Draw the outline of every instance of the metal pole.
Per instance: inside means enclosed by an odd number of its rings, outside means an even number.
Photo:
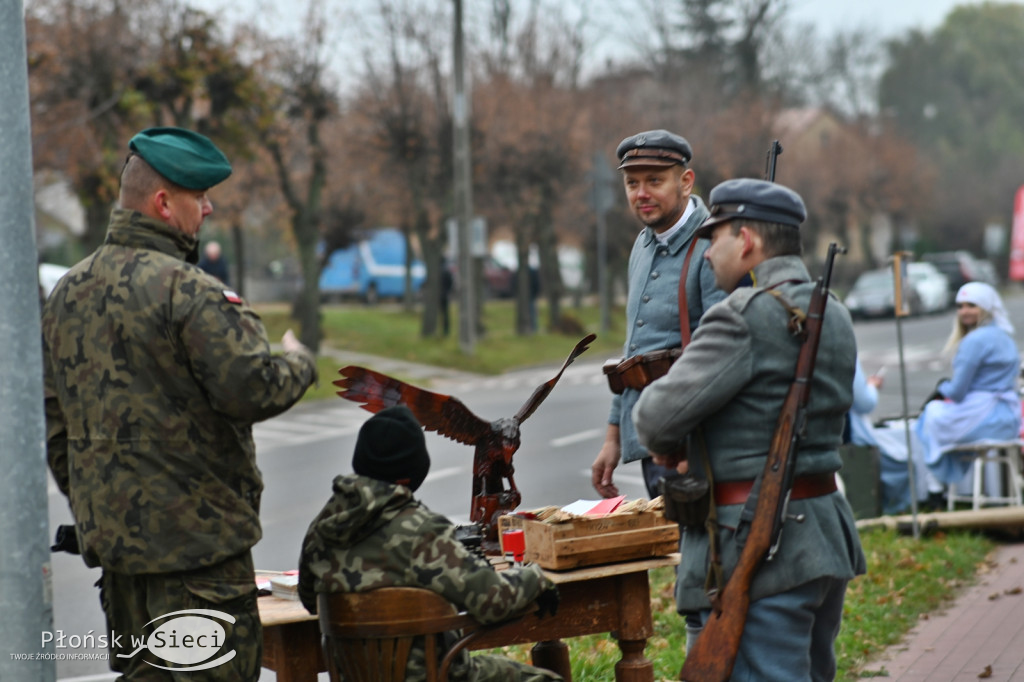
[[[597,263],[598,291],[600,306],[600,331],[607,332],[610,328],[610,298],[607,255],[607,227],[606,214],[614,204],[614,200],[611,185],[616,176],[609,167],[603,155],[596,151],[593,156],[592,167],[589,174],[592,180],[591,202],[597,218]]]
[[[465,86],[465,74],[462,0],[454,0],[454,94],[453,111],[454,141],[453,145],[454,177],[454,202],[458,225],[458,252],[460,277],[459,298],[459,341],[461,350],[468,355],[474,355],[477,329],[477,316],[474,268],[470,230],[473,212],[472,201],[472,175],[469,128],[469,102]]]
[[[601,211],[597,215],[597,242],[598,260],[597,264],[598,276],[598,288],[600,307],[600,332],[608,332],[610,328],[610,294],[608,286],[607,241],[607,224],[605,212]]]
[[[910,431],[906,375],[901,320],[908,312],[905,305],[904,290],[906,283],[904,260],[911,254],[903,252],[898,252],[893,255],[892,259],[894,290],[894,314],[896,323],[901,382],[906,451],[911,504],[912,526],[912,532],[914,539],[918,539],[920,534],[918,520],[916,476]]]
[[[0,481],[0,680],[53,682],[56,672],[54,660],[26,660],[44,652],[43,633],[53,633],[51,566],[47,539],[49,534],[43,406],[40,312],[34,220],[34,202],[24,14],[21,0],[0,2],[0,168],[4,169],[4,181],[0,187],[0,240],[6,247],[0,255],[0,291],[5,292],[0,301],[0,377]]]
[[[907,461],[911,503],[912,525],[912,532],[914,539],[918,539],[920,534],[918,522],[917,495],[915,476],[915,465],[911,445],[911,440],[908,411],[907,385],[903,346],[901,316],[896,316],[896,322],[900,369],[903,407],[903,419],[905,431],[905,440],[907,451]]]

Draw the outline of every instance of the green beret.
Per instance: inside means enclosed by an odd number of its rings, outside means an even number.
[[[156,127],[143,130],[130,139],[129,147],[162,176],[179,186],[195,190],[205,190],[218,184],[227,178],[232,172],[228,159],[208,138],[198,133],[177,127]]]

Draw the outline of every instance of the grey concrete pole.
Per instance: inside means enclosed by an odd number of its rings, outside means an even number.
[[[0,166],[3,170],[0,197],[0,295],[0,681],[51,682],[55,679],[55,661],[46,659],[42,635],[53,631],[43,399],[39,295],[35,236],[31,146],[24,14],[22,0],[0,0]]]
[[[462,1],[454,0],[453,40],[454,74],[453,124],[454,130],[453,150],[454,174],[454,205],[458,227],[458,252],[460,277],[459,288],[459,344],[463,354],[474,355],[478,327],[474,269],[470,232],[473,213],[472,202],[472,168],[470,142],[470,102],[465,83],[464,43]]]

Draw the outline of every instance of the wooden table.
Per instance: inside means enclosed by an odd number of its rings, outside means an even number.
[[[679,564],[679,554],[669,556],[563,571],[544,571],[559,588],[560,604],[556,615],[539,618],[533,613],[513,623],[487,632],[474,641],[472,649],[488,649],[515,644],[536,643],[532,651],[534,664],[561,673],[567,682],[571,682],[568,649],[562,638],[610,632],[618,641],[622,656],[615,666],[615,679],[619,682],[653,682],[653,663],[643,655],[647,640],[653,634],[648,573],[650,569]],[[318,621],[297,602],[268,596],[258,598],[263,630],[263,666],[276,672],[278,682],[315,682],[318,672],[326,670],[321,650]]]

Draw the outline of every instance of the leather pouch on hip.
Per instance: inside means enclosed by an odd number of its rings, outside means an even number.
[[[692,473],[681,474],[675,473],[664,476],[658,483],[659,491],[663,498],[666,517],[683,528],[703,528],[708,516],[710,504],[710,488],[708,480],[695,477]]]
[[[606,377],[612,394],[620,395],[623,391],[625,387],[621,374],[618,371],[618,365],[622,362],[622,358],[617,358],[606,361],[603,366],[602,370]]]

